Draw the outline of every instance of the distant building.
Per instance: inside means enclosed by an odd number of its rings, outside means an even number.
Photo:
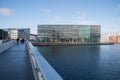
[[[19,38],[24,39],[28,39],[29,41],[30,37],[30,28],[24,28],[20,29],[14,28],[10,28],[8,29],[4,29],[8,32],[10,39],[15,39]]]
[[[110,35],[109,38],[109,42],[116,43],[120,43],[120,33],[116,33],[115,35]]]
[[[37,40],[37,35],[33,34],[30,34],[30,40]]]
[[[111,34],[107,33],[101,33],[101,43],[108,43],[109,41],[109,35]]]
[[[2,29],[0,29],[0,40],[7,39],[8,37],[8,32]]]
[[[120,43],[120,36],[118,36],[118,40],[117,38],[118,43]]]
[[[29,40],[30,38],[30,28],[20,28],[22,29],[18,29],[18,38],[25,39]]]
[[[10,28],[5,30],[7,31],[10,38],[11,39],[17,39],[18,37],[18,29],[16,28]]]
[[[109,36],[109,42],[116,43],[117,41],[117,36]]]
[[[101,26],[99,25],[38,25],[37,28],[37,33],[39,41],[39,42],[46,43],[100,43],[101,31]]]
[[[2,29],[0,29],[0,44],[4,41],[2,40],[7,40],[8,38],[8,32]]]

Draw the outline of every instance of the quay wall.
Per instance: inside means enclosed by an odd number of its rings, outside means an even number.
[[[31,43],[35,46],[87,46],[100,45],[113,45],[115,43],[83,43],[79,44],[75,43]]]

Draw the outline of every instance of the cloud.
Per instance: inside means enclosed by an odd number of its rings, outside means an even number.
[[[62,17],[58,16],[54,16],[51,20],[53,22],[58,22],[62,20]]]
[[[84,14],[82,14],[76,18],[76,22],[80,24],[89,25],[93,25],[98,24],[96,22],[87,20],[86,19],[87,16]]]
[[[12,10],[8,8],[0,8],[0,15],[8,16],[12,15]]]

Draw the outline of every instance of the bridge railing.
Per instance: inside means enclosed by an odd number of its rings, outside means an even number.
[[[44,58],[40,53],[31,43],[32,42],[26,41],[27,46],[30,59],[33,71],[35,78],[35,80],[64,80],[62,78],[51,66]]]
[[[16,40],[10,40],[10,41],[3,43],[0,44],[0,53],[4,52],[6,50],[11,47],[17,43]]]

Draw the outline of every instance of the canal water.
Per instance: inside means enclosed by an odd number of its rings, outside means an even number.
[[[50,64],[60,75],[64,80],[120,80],[120,45],[99,45],[95,46],[42,46],[36,47],[40,52],[43,56]]]

